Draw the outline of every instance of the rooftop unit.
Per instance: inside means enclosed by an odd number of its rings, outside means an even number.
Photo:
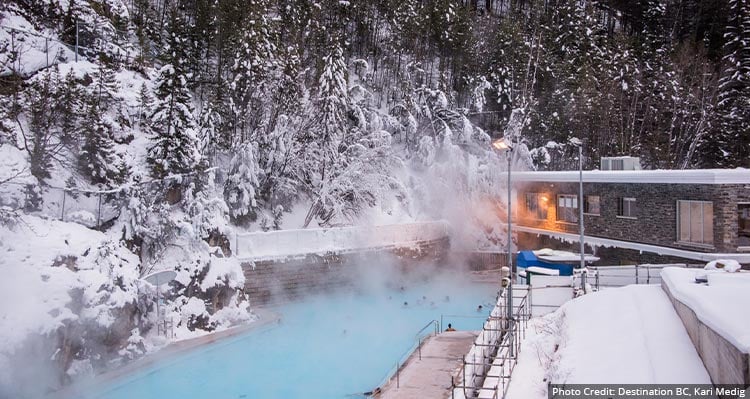
[[[641,170],[640,159],[639,157],[623,156],[618,157],[602,157],[600,170]]]

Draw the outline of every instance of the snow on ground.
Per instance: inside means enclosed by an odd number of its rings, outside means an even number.
[[[37,32],[30,22],[21,16],[9,13],[0,13],[0,19],[5,29],[0,29],[0,43],[14,43],[18,58],[12,63],[8,62],[12,54],[12,50],[0,53],[0,76],[8,75],[14,72],[22,76],[29,76],[41,69],[59,62],[75,58],[75,53],[66,46],[55,40],[46,41],[41,32]],[[11,37],[11,29],[15,30],[15,41]]]
[[[572,300],[553,313],[530,321],[526,338],[523,342],[518,364],[513,374],[507,398],[547,398],[547,382],[576,384],[593,383],[623,384],[630,383],[646,384],[653,383],[711,383],[710,379],[667,295],[657,285],[634,285],[597,292]]]
[[[716,271],[673,268],[665,268],[662,272],[662,277],[675,299],[683,303],[692,309],[700,320],[740,349],[746,352],[750,352],[750,310],[747,305],[750,301],[750,273],[730,273],[720,270]],[[708,284],[699,284],[695,282],[696,274],[705,274],[708,280]]]
[[[24,215],[14,228],[0,227],[0,267],[28,265],[37,267],[52,266],[56,259],[60,260],[67,256],[80,256],[87,250],[107,237],[102,233],[74,223],[47,220],[34,216]]]

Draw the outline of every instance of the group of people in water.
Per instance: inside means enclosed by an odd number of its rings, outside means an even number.
[[[430,308],[437,308],[435,301],[428,301],[428,297],[424,295],[416,300],[416,305],[424,305],[429,303]],[[484,311],[485,307],[483,304],[479,304],[476,309],[476,312],[480,313]],[[448,328],[444,331],[448,332],[457,331],[453,328],[452,323],[448,323]],[[403,308],[407,308],[411,305],[408,301],[404,301],[402,305]],[[449,295],[447,295],[443,298],[443,302],[450,302],[451,299]],[[399,291],[404,292],[406,290],[404,286],[400,286]],[[388,300],[392,300],[393,296],[388,295]]]

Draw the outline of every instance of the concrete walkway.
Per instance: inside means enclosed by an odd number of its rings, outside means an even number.
[[[423,344],[420,361],[418,351],[414,352],[401,369],[399,376],[399,388],[395,376],[382,388],[381,394],[375,397],[385,399],[422,399],[426,398],[435,399],[450,397],[451,376],[456,376],[459,370],[462,358],[469,350],[478,333],[470,331],[458,331],[454,332],[445,332],[430,338]]]

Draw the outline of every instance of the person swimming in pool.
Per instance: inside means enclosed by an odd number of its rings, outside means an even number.
[[[482,312],[483,308],[484,307],[480,304],[477,308],[477,312]]]
[[[448,327],[445,331],[447,332],[451,332],[456,331],[452,326],[451,322],[450,324],[449,322]]]

